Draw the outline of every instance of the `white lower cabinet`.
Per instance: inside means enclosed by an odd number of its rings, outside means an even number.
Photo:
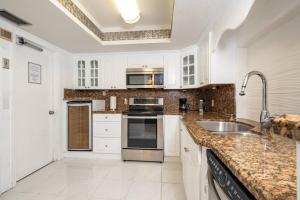
[[[181,157],[183,172],[183,179],[184,187],[187,199],[188,200],[200,200],[201,192],[200,188],[201,184],[201,146],[195,143],[188,132],[188,131],[183,123],[181,123],[180,129],[181,135],[180,133],[181,139]]]
[[[93,150],[94,152],[99,153],[108,153],[117,154],[121,153],[121,142],[120,138],[108,138],[94,137]]]
[[[121,114],[94,114],[93,119],[93,152],[97,153],[116,154],[120,154],[121,152]]]
[[[106,137],[110,138],[111,137],[116,138],[120,138],[121,136],[121,127],[119,123],[117,122],[95,122],[94,125],[94,129],[93,127],[94,132],[93,133],[94,137]]]
[[[177,158],[180,154],[180,116],[176,115],[164,115],[164,150],[165,156],[177,156]]]

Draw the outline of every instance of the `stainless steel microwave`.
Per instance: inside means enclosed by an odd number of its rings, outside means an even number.
[[[164,86],[164,69],[162,68],[130,68],[126,70],[126,76],[127,88],[163,88]]]

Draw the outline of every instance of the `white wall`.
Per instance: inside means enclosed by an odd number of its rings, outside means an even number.
[[[54,71],[55,77],[54,75],[53,96],[53,100],[54,102],[52,110],[56,113],[53,117],[53,126],[54,130],[60,130],[58,131],[54,131],[55,136],[53,140],[57,142],[53,145],[54,151],[54,159],[57,160],[63,158],[63,154],[64,148],[63,143],[65,135],[66,125],[65,121],[66,123],[65,102],[61,100],[63,100],[64,94],[64,88],[73,88],[74,85],[73,80],[73,65],[72,54],[65,52],[58,52],[60,53],[55,53],[54,57],[55,62],[54,67],[55,65]]]
[[[261,82],[258,77],[252,77],[249,82],[246,91],[246,96],[242,97],[238,95],[242,82],[246,73],[253,70],[258,70],[263,72],[267,77],[269,85],[268,93],[269,95],[269,109],[271,114],[280,113],[291,113],[300,114],[300,36],[300,16],[298,11],[298,15],[293,14],[281,21],[278,26],[273,28],[257,37],[241,49],[239,40],[244,37],[241,33],[245,33],[245,26],[233,31],[227,31],[219,42],[217,48],[212,52],[211,63],[211,77],[212,83],[236,83],[236,89],[237,117],[247,118],[255,120],[259,120],[259,116],[262,104],[262,95]],[[277,13],[272,13],[274,18]]]
[[[269,96],[269,107],[271,114],[278,113],[289,113],[300,114],[300,36],[300,15],[279,27],[258,40],[248,47],[247,64],[246,71],[257,70],[262,71],[266,76],[268,80],[269,86],[268,92]],[[237,96],[237,109],[240,117],[243,117],[258,120],[261,107],[261,82],[258,78],[254,77],[249,82],[248,87],[246,92],[246,96],[242,97]]]
[[[214,83],[234,83],[236,82],[234,81],[238,79],[238,70],[240,70],[245,64],[245,54],[246,50],[241,48],[238,48],[237,45],[235,35],[231,34],[226,34],[222,39],[222,40],[219,44],[216,50],[212,52],[211,59],[211,82]]]

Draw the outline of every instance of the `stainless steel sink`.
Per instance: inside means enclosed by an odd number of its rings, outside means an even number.
[[[196,123],[200,126],[208,131],[213,133],[228,134],[237,134],[246,135],[253,134],[250,130],[255,127],[237,122],[232,122],[214,121],[197,121]]]

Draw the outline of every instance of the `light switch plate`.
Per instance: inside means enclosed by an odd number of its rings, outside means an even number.
[[[4,70],[5,69],[9,69],[10,68],[10,64],[9,59],[5,58],[2,59],[3,65]]]

